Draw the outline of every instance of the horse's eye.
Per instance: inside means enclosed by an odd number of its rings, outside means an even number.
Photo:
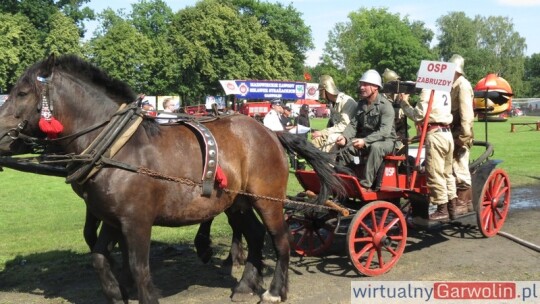
[[[17,95],[19,97],[23,97],[29,94],[27,92],[19,91]]]

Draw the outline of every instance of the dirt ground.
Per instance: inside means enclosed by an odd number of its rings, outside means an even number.
[[[540,253],[518,244],[502,236],[483,238],[476,229],[447,226],[441,229],[428,232],[409,230],[406,249],[398,263],[386,274],[373,278],[358,275],[349,262],[343,240],[336,240],[330,254],[321,258],[308,258],[292,257],[290,268],[290,289],[288,303],[308,304],[315,303],[350,303],[350,281],[371,281],[456,280],[490,281],[501,280],[524,281],[540,281]],[[168,246],[155,243],[152,248],[151,266],[155,285],[162,290],[161,303],[228,303],[231,291],[241,274],[241,269],[234,269],[232,277],[220,266],[229,245],[225,239],[216,244],[220,254],[206,265],[199,262],[191,245]],[[88,263],[71,267],[67,272],[38,274],[19,285],[6,278],[13,269],[0,273],[0,304],[9,303],[105,303],[98,281],[88,258]],[[501,230],[540,246],[540,188],[513,189],[511,209],[505,225]],[[267,259],[265,286],[270,283],[274,260]],[[3,284],[9,281],[9,287]]]

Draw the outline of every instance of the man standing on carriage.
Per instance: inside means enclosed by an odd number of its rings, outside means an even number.
[[[449,92],[439,91],[434,91],[432,106],[427,127],[425,145],[426,149],[425,158],[426,162],[425,166],[426,170],[426,185],[429,190],[429,198],[431,203],[437,206],[437,210],[428,216],[430,221],[446,221],[450,219],[454,219],[456,215],[466,213],[466,210],[457,210],[456,201],[456,183],[452,171],[454,144],[450,128],[450,124],[452,120],[450,96]],[[414,108],[408,103],[409,95],[401,93],[399,97],[401,107],[407,117],[417,123],[424,120],[432,91],[427,89],[422,89],[420,96],[420,100]]]
[[[330,106],[330,116],[326,128],[322,130],[312,132],[312,143],[318,148],[323,151],[328,152],[333,148],[338,137],[345,129],[354,117],[356,113],[357,105],[356,101],[351,97],[338,90],[331,76],[327,75],[321,75],[319,85],[320,98],[327,100]]]
[[[472,203],[472,182],[469,165],[470,150],[473,144],[474,135],[473,132],[473,124],[474,118],[473,103],[474,93],[471,84],[464,76],[464,59],[462,56],[455,54],[448,61],[456,65],[454,80],[450,94],[451,98],[453,120],[452,125],[452,133],[455,145],[453,169],[456,180],[458,200],[457,204],[460,209],[466,208],[470,212],[474,211]]]
[[[375,70],[368,70],[362,76],[359,81],[359,91],[361,98],[358,105],[356,116],[339,137],[336,142],[337,146],[345,147],[348,142],[350,145],[340,153],[343,162],[350,166],[355,167],[360,163],[360,159],[367,155],[367,159],[364,168],[360,183],[365,189],[376,189],[380,185],[374,185],[377,173],[383,161],[383,157],[394,150],[396,137],[394,122],[395,113],[391,102],[378,92],[382,87],[381,75]]]

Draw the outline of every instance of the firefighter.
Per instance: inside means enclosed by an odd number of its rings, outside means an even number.
[[[357,104],[353,98],[339,91],[336,86],[332,77],[328,75],[321,75],[319,85],[320,98],[327,100],[330,107],[330,116],[326,128],[322,130],[312,132],[312,143],[318,148],[323,151],[328,152],[333,148],[338,137],[344,131],[346,127],[351,121],[356,114]]]
[[[402,147],[404,142],[407,138],[407,131],[408,127],[406,117],[400,105],[400,98],[401,94],[384,93],[385,97],[392,102],[394,107],[395,113],[395,117],[394,121],[397,139],[398,146],[396,148],[398,149]],[[400,76],[394,71],[386,68],[382,75],[383,85],[392,81],[400,81]]]
[[[473,144],[474,135],[473,132],[473,123],[474,119],[473,104],[474,93],[471,84],[464,76],[464,58],[458,54],[454,54],[448,61],[456,65],[454,80],[451,91],[451,102],[453,119],[452,128],[452,133],[455,145],[454,153],[453,170],[456,181],[458,200],[456,207],[457,214],[461,214],[473,211],[472,198],[472,181],[469,169],[469,164],[470,150]]]
[[[383,161],[384,156],[390,153],[394,150],[396,135],[395,133],[394,122],[395,113],[391,102],[378,91],[382,88],[381,75],[375,70],[367,70],[359,80],[359,87],[360,99],[356,116],[339,137],[336,144],[341,147],[348,147],[342,152],[343,161],[354,169],[355,165],[359,165],[362,158],[366,158],[360,183],[365,189],[377,189],[380,187],[375,182],[377,173]]]

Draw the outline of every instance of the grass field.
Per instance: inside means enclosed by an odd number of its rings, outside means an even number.
[[[0,278],[6,266],[32,263],[34,272],[40,269],[55,267],[73,267],[73,262],[88,263],[87,259],[82,259],[88,251],[82,236],[85,208],[83,201],[72,192],[70,186],[64,183],[64,178],[42,176],[18,172],[5,168],[0,174],[0,265]],[[513,186],[539,185],[540,172],[540,132],[530,130],[526,127],[521,127],[514,133],[510,133],[510,122],[536,122],[540,117],[515,117],[506,122],[488,122],[489,141],[495,146],[495,153],[492,158],[504,160],[499,166],[508,172]],[[179,228],[166,228],[156,227],[153,231],[152,240],[168,243],[191,243],[198,226]],[[212,228],[213,237],[224,237],[229,235],[230,231],[224,216],[219,216]],[[475,122],[475,135],[478,140],[485,140],[484,122]],[[294,194],[301,190],[293,175],[291,175],[288,192]],[[326,124],[326,119],[312,119],[312,127],[320,129]],[[30,275],[22,271],[19,275]]]

